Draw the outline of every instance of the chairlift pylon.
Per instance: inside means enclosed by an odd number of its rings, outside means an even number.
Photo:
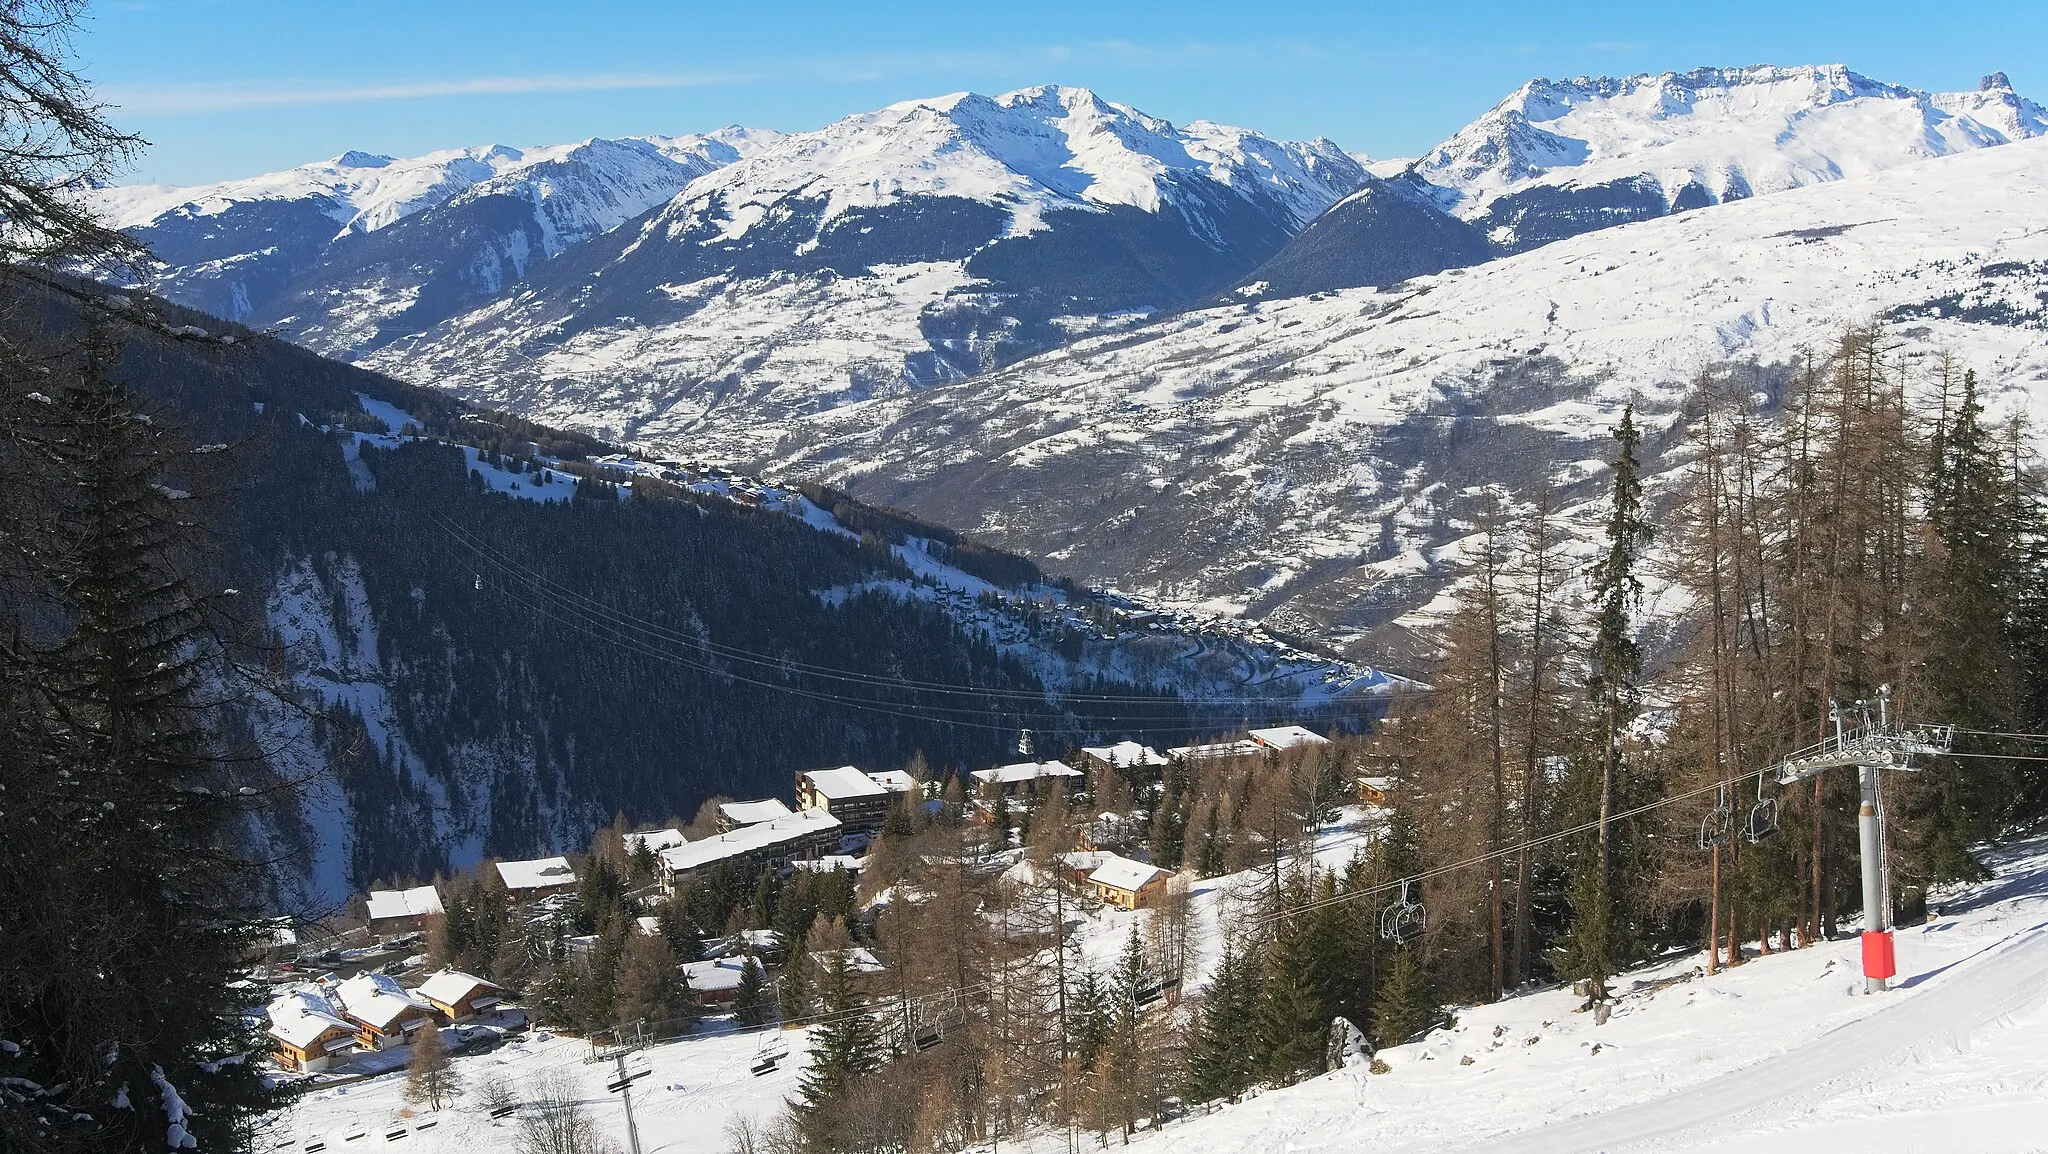
[[[1403,879],[1400,900],[1384,908],[1381,915],[1381,932],[1383,939],[1398,945],[1406,945],[1422,935],[1427,930],[1427,912],[1424,906],[1410,898],[1410,882]]]

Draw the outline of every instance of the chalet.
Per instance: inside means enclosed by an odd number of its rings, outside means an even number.
[[[629,855],[638,853],[643,845],[648,853],[658,854],[664,850],[683,843],[687,839],[681,830],[673,828],[659,830],[630,833],[623,836],[622,841],[625,852]]]
[[[1089,883],[1095,886],[1102,901],[1106,904],[1128,910],[1146,907],[1164,891],[1169,872],[1153,865],[1112,854],[1103,854],[1101,863],[1088,877]]]
[[[796,775],[796,793],[799,811],[826,811],[850,830],[871,832],[879,828],[886,814],[891,796],[890,791],[856,766],[843,766],[839,768],[801,772]]]
[[[438,1028],[435,1010],[427,1001],[402,987],[395,978],[368,970],[334,986],[332,1001],[338,1005],[344,1018],[355,1026],[358,1045],[367,1050],[380,1050],[410,1041],[412,1034],[420,1028]]]
[[[737,1000],[744,975],[745,957],[735,956],[688,963],[681,968],[691,992],[699,1004],[706,1007],[727,1004]]]
[[[497,862],[496,867],[503,882],[515,900],[530,900],[552,895],[574,892],[579,880],[565,857],[556,857],[518,861]]]
[[[367,902],[369,928],[376,934],[423,929],[423,919],[444,914],[443,902],[435,886],[430,885],[404,890],[372,890]]]
[[[443,969],[427,978],[414,992],[448,1023],[459,1023],[484,1014],[495,1014],[506,992],[502,987],[483,979],[451,969]]]
[[[301,989],[289,992],[269,1003],[267,1011],[274,1058],[279,1066],[298,1073],[311,1073],[326,1070],[358,1047],[357,1027],[341,1015],[326,997],[315,989]]]
[[[1278,752],[1284,752],[1292,749],[1330,745],[1329,739],[1298,725],[1248,730],[1249,739],[1260,746]]]
[[[1057,761],[1016,763],[972,772],[976,793],[984,797],[1000,795],[1015,797],[1037,794],[1048,784],[1055,782],[1071,786],[1084,776],[1081,772]]]
[[[676,884],[722,863],[755,872],[768,868],[781,868],[796,860],[816,857],[838,848],[843,835],[842,822],[825,809],[804,809],[786,816],[666,849],[658,856],[664,891],[672,892]]]
[[[1386,807],[1393,785],[1391,778],[1380,776],[1362,776],[1357,779],[1356,792],[1358,804],[1371,807]]]
[[[730,833],[737,829],[770,821],[791,815],[793,811],[781,800],[772,798],[758,801],[738,801],[721,803],[718,808],[717,828],[720,833]]]
[[[1135,784],[1160,782],[1169,759],[1150,746],[1129,740],[1102,747],[1083,747],[1081,753],[1090,767],[1117,772]]]

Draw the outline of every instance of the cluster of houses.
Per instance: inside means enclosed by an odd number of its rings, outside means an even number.
[[[928,805],[927,785],[900,771],[866,771],[851,765],[796,773],[793,808],[778,798],[725,802],[717,808],[715,833],[693,840],[675,828],[627,834],[627,852],[653,855],[664,894],[720,866],[740,870],[859,869],[862,859],[851,854],[881,828],[891,806],[906,798]],[[279,1063],[297,1071],[322,1071],[352,1053],[403,1044],[418,1029],[461,1022],[494,1009],[506,992],[481,978],[445,969],[409,990],[388,974],[375,972],[293,987],[268,1006]],[[1299,725],[1250,730],[1243,739],[1159,750],[1132,740],[1080,750],[1080,765],[1121,775],[1134,786],[1159,785],[1170,765],[1270,756],[1329,742]],[[1091,828],[1082,849],[1065,855],[1060,867],[1074,883],[1090,886],[1105,905],[1126,910],[1147,908],[1165,892],[1170,871],[1099,847],[1119,843],[1114,831]],[[1052,760],[1024,761],[971,772],[975,813],[989,821],[1000,799],[1026,805],[1052,785],[1072,789],[1086,777],[1086,770]],[[432,885],[370,892],[366,909],[372,934],[418,931],[444,911],[440,893]],[[494,863],[499,878],[516,901],[528,902],[575,891],[578,875],[564,856]],[[744,959],[736,954],[688,964],[688,983],[704,1005],[719,1005],[736,997],[744,976]],[[1384,805],[1392,785],[1387,777],[1359,777],[1356,790],[1361,804]]]
[[[343,980],[303,983],[287,990],[268,1004],[269,1032],[278,1064],[299,1073],[321,1072],[361,1051],[375,1051],[410,1043],[418,1030],[465,1022],[495,1012],[506,991],[484,979],[452,970],[441,970],[412,990],[391,976],[370,970]]]

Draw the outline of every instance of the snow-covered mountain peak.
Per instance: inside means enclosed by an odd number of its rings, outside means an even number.
[[[2041,106],[2012,92],[2002,75],[1987,78],[1977,93],[1934,94],[1872,79],[1838,64],[1792,67],[1701,68],[1686,73],[1532,80],[1419,161],[1413,172],[1438,190],[1440,201],[1463,217],[1479,216],[1497,198],[1534,185],[1594,186],[1648,177],[1674,198],[1689,187],[1705,203],[1880,171],[1910,161],[2042,135],[2048,128]]]
[[[716,212],[727,224],[720,236],[735,238],[769,215],[768,206],[786,197],[826,201],[825,219],[915,196],[949,196],[1003,205],[1017,215],[1016,233],[1035,231],[1045,210],[1127,206],[1158,213],[1181,176],[1201,176],[1229,185],[1262,188],[1304,223],[1357,185],[1363,174],[1356,162],[1328,140],[1294,144],[1203,121],[1182,128],[1082,88],[1046,85],[989,96],[968,92],[904,101],[844,119],[812,132],[789,135],[690,187],[681,213],[699,219]]]

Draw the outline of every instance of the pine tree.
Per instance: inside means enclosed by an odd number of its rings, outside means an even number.
[[[1427,976],[1411,950],[1404,948],[1396,953],[1375,1002],[1372,1034],[1377,1044],[1383,1047],[1401,1045],[1432,1026],[1441,1016],[1441,1009],[1430,990]]]
[[[808,1065],[800,1081],[799,1096],[804,1108],[815,1113],[839,1099],[856,1080],[876,1070],[881,1065],[882,1048],[877,1024],[867,1010],[867,999],[858,988],[856,975],[844,951],[833,951],[826,959],[819,982],[820,1024],[814,1028]]]
[[[0,1062],[10,1089],[0,1096],[0,1147],[30,1151],[162,1149],[168,1134],[231,1149],[270,1100],[246,1054],[264,1047],[231,983],[263,929],[255,917],[267,880],[232,848],[252,809],[273,799],[239,792],[245,778],[219,736],[233,729],[222,691],[241,684],[219,661],[222,649],[191,565],[206,554],[183,503],[201,462],[177,450],[171,427],[144,414],[132,391],[107,379],[120,354],[108,334],[96,331],[76,354],[48,359],[0,342],[0,503],[10,519],[0,543],[0,798],[0,1017],[0,1036],[20,1048]],[[107,1107],[124,1084],[130,1109]],[[21,16],[7,8],[0,27]]]
[[[1642,654],[1635,635],[1634,612],[1641,599],[1641,583],[1635,572],[1637,559],[1650,534],[1644,517],[1637,451],[1641,439],[1629,404],[1613,433],[1619,452],[1613,466],[1609,516],[1606,527],[1607,551],[1592,575],[1598,613],[1590,686],[1599,712],[1598,754],[1600,767],[1597,835],[1590,882],[1574,883],[1574,921],[1568,955],[1590,987],[1589,1005],[1605,998],[1605,982],[1618,963],[1618,897],[1614,871],[1613,820],[1617,790],[1625,767],[1621,746],[1622,734],[1639,709]]]
[[[735,1010],[736,1024],[742,1027],[756,1027],[765,1022],[772,1003],[762,966],[757,959],[750,955],[744,959],[741,982],[738,989]]]
[[[1185,1094],[1192,1101],[1206,1101],[1221,1097],[1234,1099],[1251,1086],[1254,1071],[1266,1067],[1263,1039],[1245,1026],[1255,1020],[1263,996],[1256,955],[1239,952],[1235,943],[1226,938],[1221,956],[1189,1033],[1187,1052]]]

